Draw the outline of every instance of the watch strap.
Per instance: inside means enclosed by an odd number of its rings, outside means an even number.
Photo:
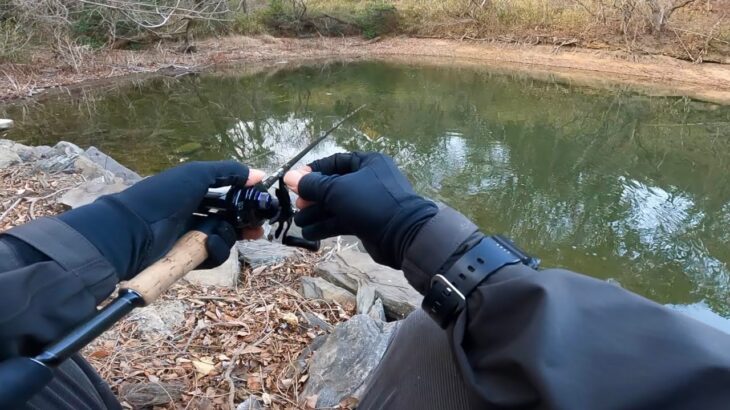
[[[466,299],[477,286],[498,270],[505,266],[522,262],[522,255],[515,253],[504,244],[502,237],[486,237],[455,262],[446,273],[434,275],[431,279],[431,285],[422,303],[422,307],[442,328],[446,328],[466,305]]]

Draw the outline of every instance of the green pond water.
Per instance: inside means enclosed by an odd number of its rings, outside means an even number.
[[[274,69],[248,76],[232,71],[178,79],[160,78],[48,98],[40,102],[0,107],[0,117],[13,118],[17,125],[8,137],[29,144],[51,144],[64,139],[85,147],[94,145],[141,174],[151,174],[184,161],[234,158],[270,170],[355,106],[367,102],[368,108],[333,134],[309,159],[347,150],[377,150],[394,156],[420,192],[449,204],[472,218],[486,232],[505,233],[549,267],[560,266],[612,281],[661,303],[677,305],[721,323],[730,313],[730,108],[679,97],[650,97],[619,88],[599,90],[483,69],[375,62],[357,62]]]

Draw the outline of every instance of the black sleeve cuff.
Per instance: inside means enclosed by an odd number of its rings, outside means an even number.
[[[114,289],[118,281],[115,270],[106,258],[81,234],[60,220],[53,218],[42,218],[2,233],[24,242],[50,258],[66,271],[71,272],[80,280],[84,287],[95,299],[98,303],[105,299]]]
[[[403,261],[402,268],[410,284],[423,295],[429,288],[431,277],[443,269],[455,254],[459,254],[468,250],[464,243],[477,243],[483,236],[479,231],[476,225],[460,213],[446,206],[442,206],[437,214],[422,227],[407,250]]]

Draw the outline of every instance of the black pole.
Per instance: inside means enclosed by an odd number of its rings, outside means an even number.
[[[266,188],[270,188],[275,183],[290,169],[310,151],[333,132],[346,121],[367,105],[365,103],[349,113],[319,137],[302,150],[294,157],[289,160],[273,173],[265,179],[262,183]]]
[[[144,306],[144,301],[142,297],[134,291],[126,290],[108,305],[103,308],[93,317],[88,321],[78,326],[63,338],[49,346],[41,353],[33,359],[38,362],[50,367],[55,367],[72,355],[80,350],[112,326],[136,307]]]
[[[88,321],[78,326],[60,340],[47,347],[43,352],[33,358],[25,357],[18,357],[7,360],[0,363],[0,409],[8,409],[21,407],[48,383],[53,377],[52,369],[77,352],[113,325],[136,307],[144,306],[144,299],[134,291],[126,290]]]

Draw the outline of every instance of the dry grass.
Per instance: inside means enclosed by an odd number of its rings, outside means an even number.
[[[663,54],[696,62],[715,61],[730,54],[728,38],[730,27],[730,1],[683,0],[393,0],[389,1],[375,0],[355,2],[340,0],[311,0],[306,2],[310,16],[322,13],[350,19],[362,10],[377,4],[393,4],[401,17],[399,31],[413,36],[458,39],[474,39],[539,44],[568,45],[619,50],[642,54]],[[659,28],[656,23],[657,11],[651,8],[654,3],[660,6],[683,5],[672,13]]]

